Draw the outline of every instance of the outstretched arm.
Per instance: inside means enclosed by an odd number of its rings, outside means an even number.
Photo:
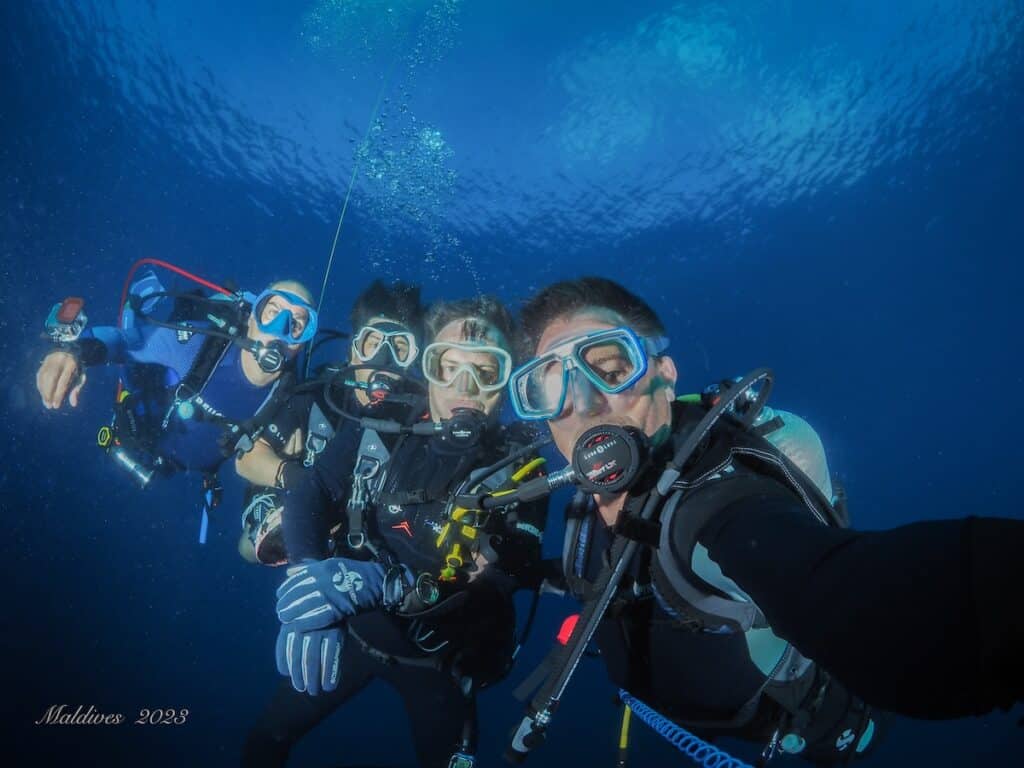
[[[996,707],[1008,708],[1024,698],[1024,613],[1019,608],[1024,579],[1024,521],[984,518],[919,522],[886,531],[866,532],[829,528],[812,522],[796,501],[784,494],[746,498],[734,503],[710,522],[700,538],[724,573],[744,589],[762,609],[774,631],[836,676],[844,685],[873,705],[911,716],[927,718],[952,718],[985,713]]]
[[[50,352],[43,360],[36,377],[37,388],[45,408],[59,409],[67,398],[72,407],[77,407],[81,391],[86,381],[85,368],[110,363],[127,363],[132,362],[161,364],[180,373],[188,370],[198,351],[201,337],[197,334],[184,343],[179,342],[173,330],[158,327],[124,330],[113,327],[101,326],[85,330],[76,342]]]

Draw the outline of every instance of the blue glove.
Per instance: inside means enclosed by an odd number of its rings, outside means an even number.
[[[306,632],[297,631],[291,623],[281,626],[277,640],[275,653],[278,673],[290,677],[294,690],[315,696],[322,692],[327,693],[336,689],[339,677],[340,657],[344,642],[344,628],[335,626]]]
[[[310,563],[299,568],[287,578],[277,590],[277,614],[279,619],[289,630],[301,633],[328,627],[350,616],[354,616],[381,605],[384,597],[385,569],[379,563],[341,558],[331,558],[326,560]]]

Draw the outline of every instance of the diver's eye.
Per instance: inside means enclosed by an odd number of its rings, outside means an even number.
[[[371,331],[365,334],[362,343],[362,353],[364,357],[369,357],[375,354],[381,343],[383,338],[382,334],[376,331]]]
[[[623,349],[622,344],[614,343],[597,344],[584,350],[582,356],[587,367],[606,385],[610,387],[617,387],[625,384],[635,371],[635,366],[627,351]]]
[[[486,385],[494,385],[498,380],[499,375],[497,368],[487,367],[477,367],[478,376],[481,382]]]
[[[451,381],[458,371],[460,366],[452,363],[443,363],[441,366],[441,379],[444,381]]]
[[[617,386],[622,384],[628,379],[632,372],[631,366],[625,360],[616,362],[610,361],[604,361],[599,365],[592,368],[606,384],[612,386]]]

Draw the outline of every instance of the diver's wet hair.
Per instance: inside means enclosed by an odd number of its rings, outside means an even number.
[[[498,298],[490,295],[484,295],[471,298],[448,302],[440,300],[431,306],[426,318],[427,342],[432,342],[443,328],[454,321],[463,319],[461,334],[465,340],[485,342],[502,346],[511,346],[514,336],[514,321],[510,312]],[[497,330],[502,338],[497,340],[493,336],[493,330]]]
[[[525,304],[520,313],[520,332],[518,340],[521,355],[527,358],[534,357],[537,343],[548,325],[557,318],[569,317],[587,309],[607,309],[617,314],[625,325],[641,336],[665,336],[665,328],[658,316],[646,302],[616,282],[600,277],[589,276],[573,280],[561,281],[544,289]]]
[[[367,324],[371,318],[380,316],[390,318],[402,323],[412,331],[418,339],[422,338],[425,309],[421,303],[419,286],[395,280],[390,286],[380,280],[376,280],[356,298],[350,316],[351,327],[354,333]]]

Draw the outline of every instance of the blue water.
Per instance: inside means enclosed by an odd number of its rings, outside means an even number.
[[[343,327],[352,298],[374,275],[420,281],[430,299],[490,290],[515,303],[550,281],[591,272],[613,277],[647,297],[668,323],[683,392],[763,364],[777,371],[775,402],[814,423],[848,489],[855,523],[864,529],[973,513],[1020,517],[1021,306],[1024,182],[1024,8],[1011,0],[583,3],[459,2],[452,0],[122,3],[77,1],[0,6],[0,167],[2,171],[0,339],[2,628],[4,765],[228,766],[274,685],[272,593],[280,574],[245,564],[235,553],[240,491],[233,481],[204,548],[195,543],[199,523],[196,486],[181,478],[144,493],[131,487],[94,446],[95,429],[106,419],[113,375],[95,371],[77,413],[44,414],[33,391],[41,325],[50,304],[68,294],[85,295],[93,322],[112,321],[124,272],[138,256],[159,256],[209,276],[257,286],[287,275],[319,287],[350,178],[355,176],[325,300],[324,323]],[[871,765],[1019,765],[1024,746],[1018,711],[944,725],[899,720]],[[407,727],[396,695],[373,688],[301,743],[294,766],[412,762]],[[575,681],[537,764],[612,765],[616,738],[614,692],[594,662]],[[134,716],[142,708],[187,707],[186,726],[38,727],[32,722],[60,702]],[[482,696],[482,760],[492,766],[520,710],[507,683]],[[568,603],[545,602],[516,680],[545,652]],[[680,765],[671,749],[637,727],[633,765]],[[560,527],[556,513],[546,547],[558,551]]]

